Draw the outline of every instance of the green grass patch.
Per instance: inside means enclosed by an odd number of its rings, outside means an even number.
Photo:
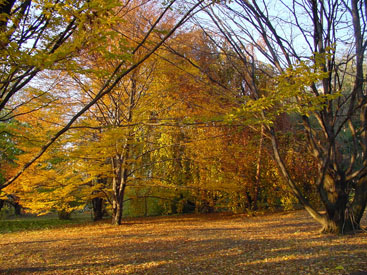
[[[55,228],[78,224],[85,223],[91,220],[89,215],[78,215],[69,220],[61,220],[54,216],[56,215],[47,215],[49,216],[33,217],[20,217],[3,220],[0,220],[0,234],[15,232],[24,231],[37,230]]]

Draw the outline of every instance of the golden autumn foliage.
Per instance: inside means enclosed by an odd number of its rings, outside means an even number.
[[[190,32],[178,34],[152,58],[138,68],[109,94],[105,96],[91,108],[65,136],[61,139],[34,165],[22,177],[20,183],[3,191],[17,195],[23,206],[35,213],[41,214],[53,211],[69,213],[83,207],[95,198],[101,198],[108,204],[107,209],[113,213],[123,212],[124,200],[129,206],[128,214],[134,212],[131,208],[144,209],[137,212],[147,214],[147,199],[158,214],[190,211],[208,212],[229,210],[238,213],[264,208],[288,207],[292,209],[297,202],[290,198],[287,187],[282,183],[266,143],[259,145],[259,130],[247,130],[241,125],[227,125],[224,120],[227,113],[240,105],[234,80],[239,77],[228,67],[224,72],[219,65],[230,61],[222,53],[210,54],[212,44],[202,32],[194,29]],[[20,165],[36,152],[38,147],[53,134],[55,130],[79,104],[89,100],[103,84],[106,75],[110,74],[116,59],[126,46],[133,42],[139,32],[131,32],[133,27],[138,25],[140,11],[128,8],[127,15],[131,12],[131,18],[115,27],[119,30],[112,41],[118,41],[117,36],[122,38],[122,42],[113,47],[114,56],[107,56],[103,53],[90,55],[84,52],[83,57],[90,73],[85,74],[65,73],[61,75],[45,75],[53,84],[53,97],[49,92],[30,104],[19,109],[24,128],[19,129],[30,141],[23,140],[20,148],[23,152],[17,161]],[[230,82],[235,86],[232,90],[218,84],[213,84],[213,79]],[[62,97],[60,92],[67,86],[70,90],[70,97]],[[140,12],[150,14],[152,10],[147,9]],[[299,152],[293,152],[299,157]]]
[[[73,211],[90,207],[104,215],[112,215],[113,224],[122,224],[123,216],[199,212],[226,212],[245,213],[259,210],[299,208],[301,204],[330,232],[344,230],[346,216],[350,222],[348,231],[359,227],[349,209],[353,207],[360,219],[366,204],[364,177],[366,139],[361,138],[366,132],[358,119],[365,104],[362,82],[343,84],[338,75],[339,69],[349,65],[354,56],[339,66],[336,62],[336,45],[330,43],[321,49],[297,56],[298,51],[289,43],[283,48],[282,39],[268,39],[266,31],[257,33],[260,38],[255,38],[242,22],[236,22],[236,29],[218,19],[232,13],[231,3],[210,3],[204,8],[199,0],[194,6],[203,8],[216,28],[197,24],[195,17],[182,28],[176,29],[182,23],[177,15],[185,14],[187,7],[171,8],[175,1],[123,1],[119,2],[91,1],[90,6],[62,0],[64,7],[50,0],[35,4],[41,17],[35,13],[31,19],[49,21],[56,35],[56,26],[75,28],[58,44],[52,30],[48,35],[36,27],[44,51],[37,50],[37,41],[32,50],[12,34],[24,35],[18,26],[28,27],[26,19],[19,25],[12,17],[0,19],[0,27],[8,32],[0,36],[0,60],[14,59],[13,63],[6,65],[1,84],[4,89],[0,103],[1,155],[0,200],[12,196],[29,212],[40,214],[56,211],[66,219]],[[245,21],[257,30],[256,18],[261,17],[270,34],[281,37],[261,12],[256,14],[250,12],[262,8],[249,2],[233,1],[250,16]],[[30,75],[24,86],[8,90],[7,86]],[[328,208],[327,215],[317,212],[320,207]],[[18,13],[24,7],[33,8],[26,3],[22,7],[17,1]],[[217,4],[218,15],[210,8],[211,4]],[[314,13],[318,13],[318,4],[313,2]],[[364,68],[358,63],[360,77]],[[8,185],[18,178],[19,172],[24,174],[13,184]],[[353,200],[357,203],[355,207],[347,203]],[[93,29],[99,22],[102,27]]]

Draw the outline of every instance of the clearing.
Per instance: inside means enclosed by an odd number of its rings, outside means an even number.
[[[250,218],[244,215],[215,214],[203,215],[190,215],[129,219],[120,227],[111,226],[108,222],[72,224],[57,228],[1,234],[0,245],[0,274],[241,274],[346,274],[357,271],[367,270],[367,232],[344,236],[318,235],[319,226],[303,211],[290,212],[271,214]]]

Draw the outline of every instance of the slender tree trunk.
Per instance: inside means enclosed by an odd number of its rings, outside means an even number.
[[[144,216],[147,217],[148,215],[148,211],[147,198],[148,197],[144,196]]]
[[[114,225],[121,225],[123,210],[123,196],[124,194],[120,189],[121,176],[119,176],[116,180],[116,177],[113,181],[113,190],[114,194],[113,199],[113,204],[112,223]],[[122,198],[121,196],[122,194]]]
[[[258,156],[256,166],[255,184],[253,200],[252,210],[257,210],[258,208],[258,198],[260,186],[260,182],[261,164],[261,159],[263,147],[264,131],[264,125],[261,125],[260,139],[259,141]]]
[[[124,149],[125,154],[124,152],[123,160],[118,161],[119,168],[118,177],[113,180],[113,190],[114,194],[113,207],[113,213],[112,224],[117,225],[121,225],[123,213],[123,204],[125,192],[126,187],[128,178],[128,170],[129,169],[125,168],[127,159],[129,155],[129,152],[130,148],[128,143],[127,143]]]
[[[118,170],[115,178],[113,181],[114,201],[113,204],[113,215],[112,224],[117,225],[121,225],[122,218],[123,212],[123,203],[125,192],[126,187],[130,171],[128,167],[129,163],[131,144],[134,134],[133,130],[130,127],[125,139],[121,155],[116,156],[114,166],[114,170]],[[133,111],[136,106],[136,96],[137,92],[136,77],[137,71],[134,71],[131,77],[131,88],[129,94],[129,99],[127,111],[126,116],[126,122],[131,123],[133,119]]]
[[[248,204],[243,210],[245,213],[246,209],[246,208],[250,209],[254,208],[252,207],[253,205],[253,200],[251,195],[250,192],[246,192],[246,196]]]
[[[16,202],[13,204],[14,210],[14,212],[16,216],[20,216],[22,215],[21,210],[22,208],[20,204]]]

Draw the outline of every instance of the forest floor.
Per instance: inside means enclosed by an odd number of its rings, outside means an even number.
[[[303,210],[252,217],[241,215],[218,214],[198,215],[190,215],[128,219],[120,227],[112,226],[106,221],[95,223],[72,224],[56,228],[0,234],[0,274],[278,274],[347,274],[358,271],[367,271],[367,233],[363,232],[353,235],[339,236],[319,234],[319,226]]]

